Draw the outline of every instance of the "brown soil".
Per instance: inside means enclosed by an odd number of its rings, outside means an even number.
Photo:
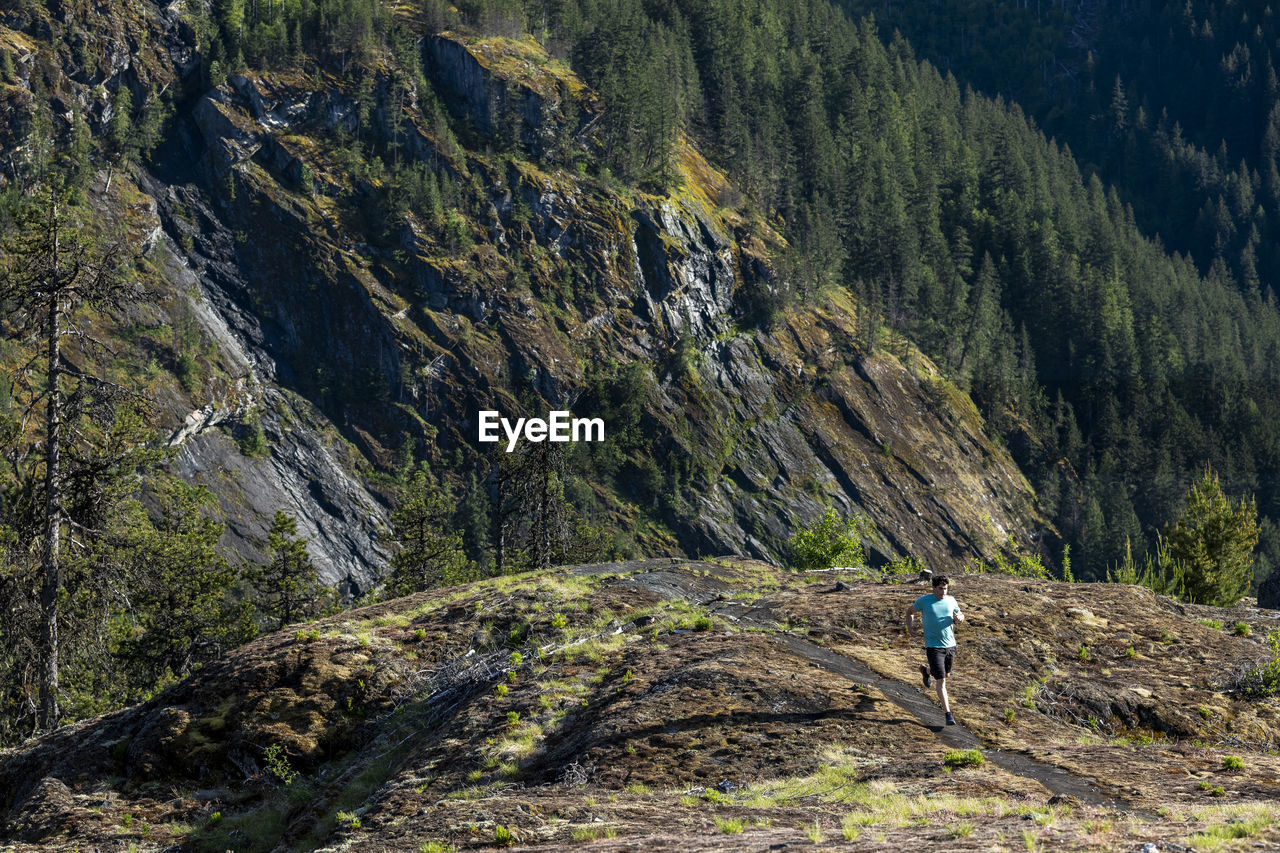
[[[1244,606],[1228,610],[1182,605],[1130,586],[1049,583],[1002,576],[960,576],[951,585],[966,612],[950,697],[961,725],[944,727],[932,693],[919,684],[920,651],[901,634],[901,614],[926,586],[844,576],[846,589],[835,591],[836,574],[796,575],[746,560],[665,561],[561,569],[548,575],[500,579],[388,602],[259,639],[142,706],[76,724],[0,756],[0,850],[330,849],[378,851],[463,848],[638,850],[894,849],[906,844],[958,850],[1060,850],[1213,847],[1209,832],[1239,836],[1229,846],[1279,845],[1280,702],[1232,693],[1231,672],[1268,651],[1259,639],[1280,626],[1277,613]],[[973,748],[983,763],[946,767],[948,753]],[[1238,621],[1250,626],[1252,637],[1232,633]]]

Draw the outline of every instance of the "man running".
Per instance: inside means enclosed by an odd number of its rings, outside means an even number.
[[[947,595],[950,580],[945,576],[935,576],[932,582],[933,592],[919,597],[907,608],[905,622],[906,635],[912,637],[915,612],[920,611],[928,664],[920,667],[923,683],[926,688],[936,680],[936,693],[944,711],[946,725],[955,725],[955,718],[950,710],[946,688],[946,679],[951,672],[955,658],[956,646],[952,625],[956,622],[962,622],[965,618],[956,600]]]

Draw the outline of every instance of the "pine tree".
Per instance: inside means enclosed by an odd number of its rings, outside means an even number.
[[[1253,551],[1259,536],[1256,505],[1253,499],[1232,501],[1222,491],[1217,474],[1206,468],[1204,475],[1188,492],[1186,511],[1167,533],[1172,555],[1182,563],[1186,598],[1190,602],[1221,606],[1234,606],[1242,595],[1248,592],[1253,578]]]
[[[387,580],[387,590],[396,595],[403,595],[465,580],[473,572],[474,566],[464,555],[461,535],[453,529],[453,506],[447,495],[432,483],[424,463],[414,473],[404,491],[400,504],[391,515],[392,538],[398,549],[391,560],[391,573]]]
[[[125,613],[130,629],[116,652],[134,694],[146,694],[188,673],[252,637],[254,631],[247,602],[237,602],[230,597],[237,574],[216,548],[225,526],[215,515],[218,501],[206,487],[189,485],[173,476],[159,475],[153,478],[147,491],[160,512],[153,525],[139,501],[132,502],[123,525],[124,535],[115,550],[128,554],[130,600]]]
[[[94,470],[104,471],[95,459],[103,449],[95,439],[115,421],[115,413],[127,396],[121,389],[68,362],[65,351],[73,337],[82,351],[92,350],[94,341],[87,309],[104,310],[121,306],[133,293],[121,274],[122,243],[97,246],[84,234],[63,189],[51,182],[39,187],[36,196],[19,211],[20,232],[6,244],[7,257],[0,270],[0,305],[5,305],[8,324],[39,346],[25,370],[13,379],[26,401],[23,422],[31,426],[32,434],[20,435],[9,449],[11,464],[28,479],[31,516],[42,545],[41,565],[38,726],[43,730],[56,726],[61,715],[59,705],[60,617],[66,590],[66,560],[84,537],[69,534],[92,532],[69,509],[79,498],[91,500],[90,506],[99,510]]]
[[[251,573],[258,609],[266,617],[271,630],[279,630],[294,622],[321,615],[331,600],[332,594],[321,581],[307,551],[307,539],[298,537],[296,519],[282,511],[276,511],[268,536],[268,546],[271,557],[266,565]]]

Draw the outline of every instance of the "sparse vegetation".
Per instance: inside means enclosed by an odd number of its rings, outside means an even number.
[[[611,825],[594,825],[574,829],[571,835],[572,839],[577,842],[588,842],[603,839],[617,837],[618,832],[617,828]]]
[[[1227,679],[1231,689],[1250,697],[1259,698],[1273,696],[1280,692],[1280,630],[1269,632],[1266,641],[1271,656],[1267,659],[1253,662],[1239,669]]]
[[[283,746],[277,743],[268,745],[264,753],[264,758],[267,771],[281,783],[285,785],[291,784],[297,777],[297,772],[293,769]]]
[[[717,815],[714,819],[718,830],[724,834],[741,834],[745,826],[743,819],[739,818],[722,818]]]
[[[419,848],[419,853],[454,853],[455,848],[451,843],[435,840],[422,843]]]
[[[985,763],[985,759],[981,751],[976,749],[967,750],[948,750],[944,758],[944,766],[951,768],[978,767]]]

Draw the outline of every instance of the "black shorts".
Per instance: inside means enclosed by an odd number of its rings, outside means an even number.
[[[955,646],[947,648],[929,647],[925,649],[931,676],[936,679],[944,679],[952,670],[956,653]]]

